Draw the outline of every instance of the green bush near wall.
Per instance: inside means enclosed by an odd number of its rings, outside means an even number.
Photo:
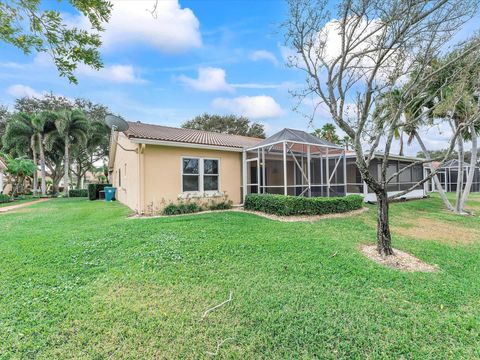
[[[314,197],[310,198],[297,196],[292,196],[265,194],[250,194],[246,196],[244,207],[247,210],[259,211],[271,214],[283,216],[302,215],[320,215],[346,212],[362,208],[363,204],[363,198],[358,195],[350,195],[342,197]]]
[[[69,191],[69,197],[88,197],[89,195],[89,193],[87,189],[72,189],[70,190]]]
[[[0,194],[0,203],[7,203],[11,201],[11,200],[10,196],[9,196],[5,194]]]
[[[202,207],[195,203],[185,203],[173,204],[173,203],[168,205],[164,208],[163,213],[165,215],[176,215],[183,214],[196,213],[204,210],[203,209]]]
[[[87,188],[89,200],[95,200],[99,199],[99,194],[105,187],[109,187],[113,185],[109,184],[106,184],[90,183]]]

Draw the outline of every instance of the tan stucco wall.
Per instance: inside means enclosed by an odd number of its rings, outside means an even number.
[[[182,200],[178,198],[182,195],[182,184],[181,161],[182,157],[194,157],[219,159],[219,191],[225,194],[227,199],[232,201],[235,204],[241,204],[241,182],[242,154],[238,152],[190,148],[153,145],[146,145],[144,153],[144,186],[143,203],[145,212],[158,211],[170,203],[176,203]],[[201,203],[213,201],[223,201],[225,197],[212,198],[207,197],[189,199],[189,201],[195,201]]]
[[[117,187],[117,199],[135,211],[140,211],[139,186],[139,156],[138,152],[132,151],[127,151],[118,146],[117,145],[113,167],[112,180],[113,186]],[[126,149],[138,149],[139,146],[130,141],[123,133],[120,133],[117,142]],[[120,183],[118,173],[120,168],[121,184]]]
[[[113,163],[111,181],[117,189],[117,199],[138,213],[155,213],[161,211],[163,207],[171,203],[177,203],[181,201],[193,201],[203,204],[227,200],[231,200],[235,204],[241,204],[241,188],[242,154],[238,152],[157,145],[143,145],[135,144],[123,134],[119,134],[118,142],[121,146],[117,146]],[[187,200],[182,192],[182,182],[181,161],[182,157],[214,158],[219,160],[219,191],[226,196],[209,197],[194,197]],[[138,152],[126,151],[121,148],[138,149]],[[119,183],[118,174],[120,168],[121,184]]]

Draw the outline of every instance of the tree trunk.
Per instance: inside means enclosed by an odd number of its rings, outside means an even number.
[[[41,133],[38,134],[39,144],[40,157],[41,177],[41,194],[42,196],[46,196],[46,178],[45,157],[43,141],[43,137]]]
[[[386,190],[376,193],[377,201],[377,209],[378,213],[377,218],[377,249],[381,256],[385,256],[394,255],[393,250],[391,244],[391,235],[389,225],[389,208],[388,195]]]
[[[464,147],[462,136],[458,136],[458,163],[457,182],[456,197],[455,212],[460,214],[464,212],[461,208],[461,199],[463,191],[464,165]]]
[[[466,212],[465,211],[464,207],[470,193],[471,187],[473,182],[475,171],[477,164],[477,157],[478,153],[477,144],[477,136],[475,126],[471,124],[470,128],[471,134],[471,140],[472,144],[471,151],[470,167],[467,175],[467,179],[463,193],[460,199],[460,203],[459,207],[462,212]]]
[[[78,174],[76,176],[76,189],[82,189],[82,180],[83,176]]]
[[[400,142],[399,156],[404,156],[404,149],[403,130],[400,133],[399,143]]]
[[[68,198],[69,180],[69,139],[68,134],[65,138],[65,142],[64,161],[64,196]]]
[[[33,195],[36,196],[38,192],[38,186],[37,169],[38,163],[36,150],[35,141],[35,136],[32,136],[31,141],[31,147],[33,158],[33,162],[35,166],[33,173]]]
[[[446,195],[445,191],[438,178],[437,174],[435,174],[433,178],[436,187],[438,191],[438,193],[444,204],[448,210],[453,212],[455,210],[453,206],[448,199]],[[431,160],[430,154],[428,152],[424,143],[420,136],[416,133],[415,132],[415,136],[424,154],[426,160]],[[435,171],[434,170],[431,165],[431,163],[428,163],[428,166],[431,172]]]

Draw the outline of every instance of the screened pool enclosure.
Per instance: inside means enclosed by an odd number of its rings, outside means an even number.
[[[359,194],[363,196],[365,201],[372,202],[376,201],[376,197],[363,180],[355,162],[355,153],[347,151],[341,146],[325,141],[303,131],[290,129],[284,129],[274,135],[249,148],[244,149],[243,154],[242,188],[243,198],[247,194],[278,194],[311,197],[327,197],[342,196],[350,194]],[[424,177],[424,169],[422,165],[408,166],[418,159],[395,156],[391,156],[388,162],[387,174],[393,174],[405,167],[408,168],[389,183],[388,188],[389,195],[409,189]],[[426,190],[422,184],[406,194],[401,198],[420,198],[426,196]],[[375,175],[380,173],[381,153],[379,158],[374,158],[370,163],[370,172]]]
[[[437,175],[441,185],[444,191],[449,192],[456,192],[458,184],[459,164],[458,160],[454,159],[448,161],[438,170]],[[473,179],[472,186],[470,192],[480,192],[480,166],[477,165],[474,169]],[[467,182],[467,177],[470,170],[470,163],[465,161],[463,169],[463,180],[461,184],[463,190]],[[435,183],[432,178],[428,185],[430,191],[437,191]]]
[[[346,174],[346,161],[344,148],[321,139],[302,131],[290,129],[283,130],[253,146],[244,150],[243,157],[243,194],[257,193],[262,194],[280,194],[312,197],[323,196],[327,197],[336,196],[342,196],[347,193]]]

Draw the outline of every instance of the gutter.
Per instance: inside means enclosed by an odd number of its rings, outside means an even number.
[[[200,149],[216,150],[233,152],[242,153],[244,148],[239,148],[224,146],[210,145],[190,143],[186,143],[180,142],[159,140],[139,138],[129,138],[133,143],[138,144],[157,145],[175,147],[195,148]]]

